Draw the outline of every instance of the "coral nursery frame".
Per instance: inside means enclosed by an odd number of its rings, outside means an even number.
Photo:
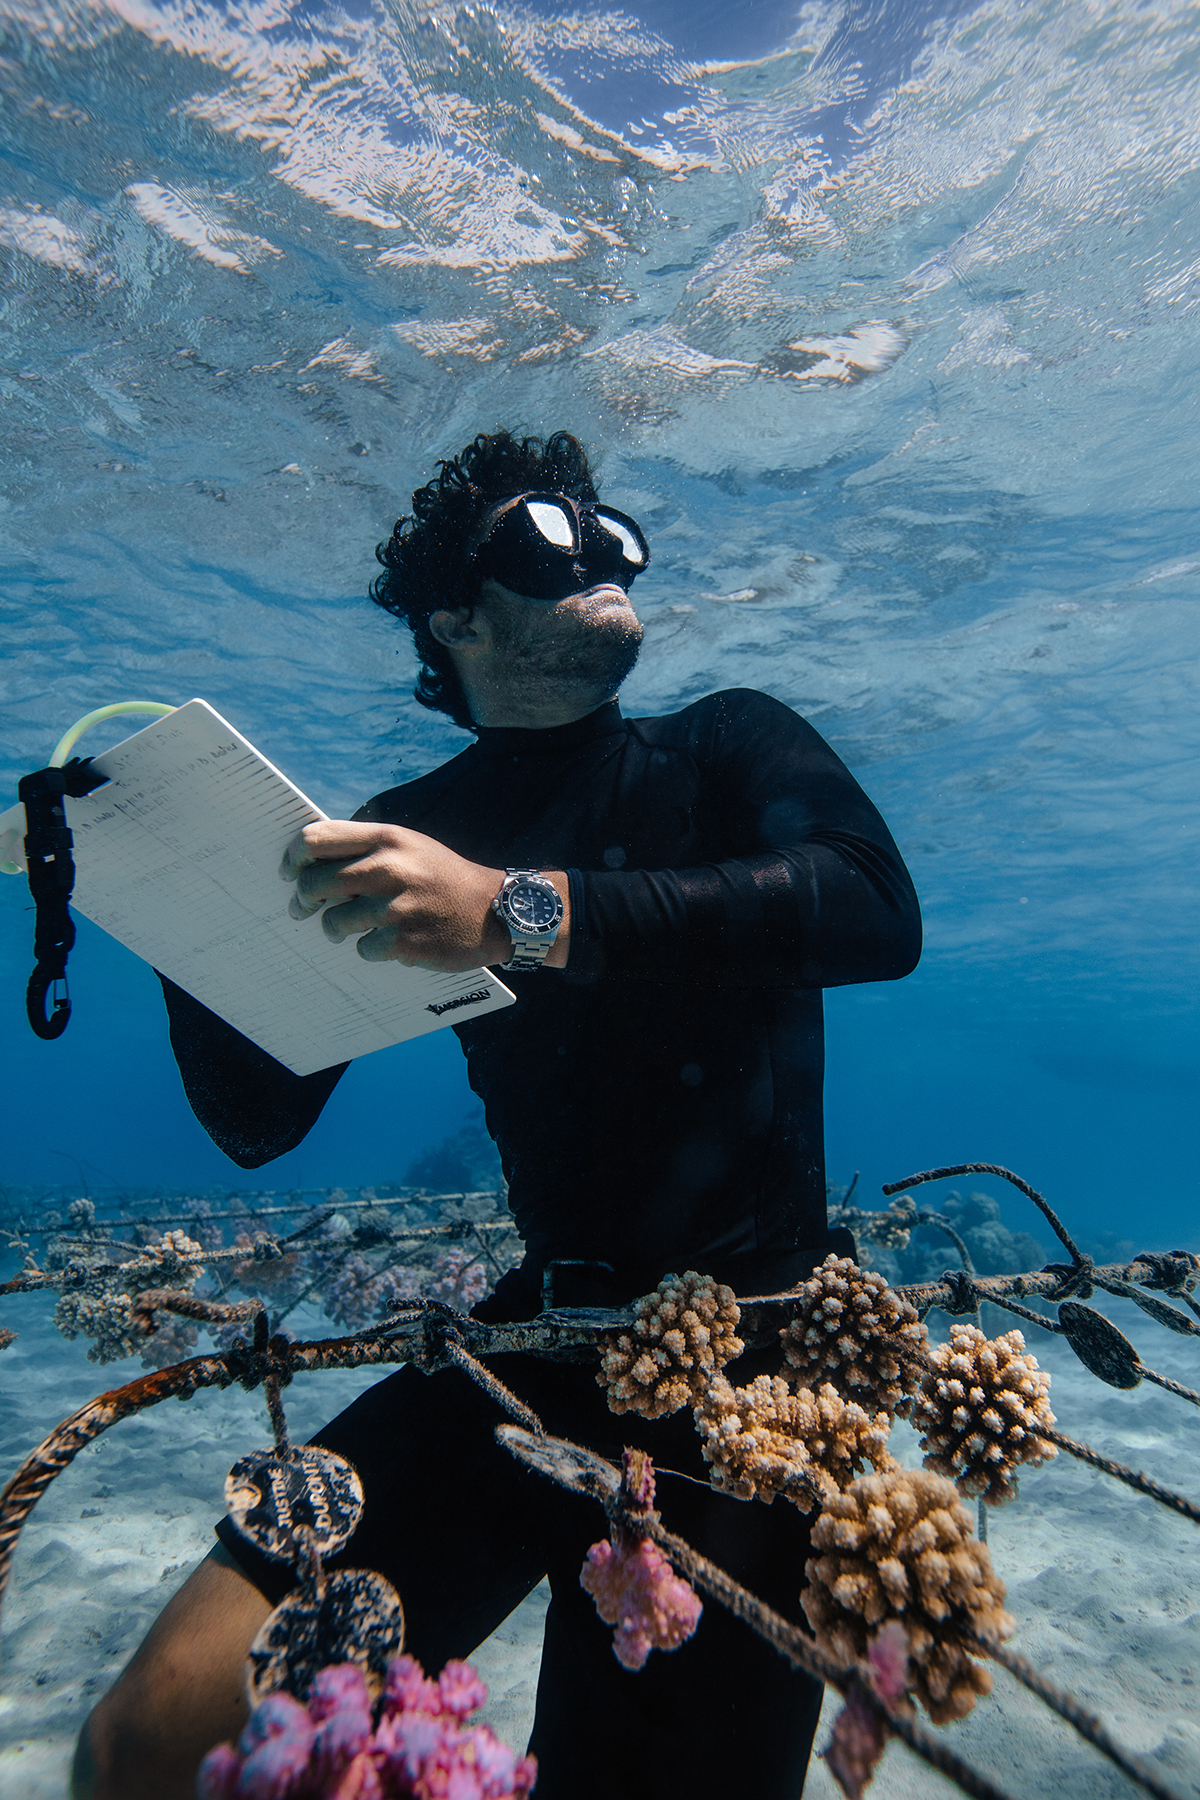
[[[843,1205],[835,1215],[864,1243],[898,1244],[916,1224],[940,1225],[956,1244],[963,1265],[935,1281],[893,1288],[832,1259],[807,1282],[784,1294],[738,1297],[701,1276],[672,1277],[630,1309],[548,1308],[528,1323],[484,1324],[442,1300],[411,1297],[378,1325],[337,1337],[295,1343],[273,1327],[262,1297],[205,1299],[190,1291],[199,1273],[214,1264],[277,1260],[315,1221],[283,1240],[260,1229],[255,1250],[206,1250],[180,1233],[143,1247],[84,1235],[82,1255],[60,1255],[57,1268],[40,1268],[33,1256],[0,1294],[45,1290],[90,1296],[93,1315],[121,1304],[125,1333],[150,1339],[171,1316],[239,1334],[223,1349],[181,1360],[96,1397],[59,1425],[17,1470],[0,1496],[0,1600],[21,1530],[43,1493],[81,1450],[113,1425],[170,1397],[186,1400],[203,1387],[264,1388],[279,1457],[290,1457],[281,1391],[305,1371],[413,1362],[427,1371],[455,1366],[490,1394],[506,1416],[496,1437],[514,1456],[553,1482],[597,1501],[618,1539],[651,1540],[685,1580],[734,1613],[796,1667],[837,1689],[847,1701],[837,1727],[874,1745],[864,1764],[849,1772],[826,1752],[846,1793],[860,1794],[889,1735],[895,1735],[978,1800],[1009,1800],[1002,1790],[919,1723],[908,1700],[878,1681],[874,1650],[863,1654],[863,1623],[847,1614],[840,1632],[806,1631],[773,1611],[667,1528],[623,1472],[581,1445],[548,1435],[536,1414],[498,1380],[481,1359],[515,1352],[550,1358],[596,1355],[613,1411],[637,1409],[651,1417],[693,1402],[700,1431],[714,1433],[735,1403],[719,1369],[746,1345],[760,1350],[780,1341],[803,1377],[806,1342],[827,1362],[830,1295],[852,1291],[871,1322],[846,1388],[822,1387],[826,1417],[848,1420],[836,1479],[810,1435],[820,1406],[807,1386],[795,1401],[780,1376],[758,1391],[777,1403],[767,1457],[754,1461],[765,1499],[782,1492],[807,1511],[821,1507],[813,1542],[852,1543],[857,1470],[898,1468],[881,1448],[891,1413],[907,1411],[920,1380],[927,1418],[935,1414],[952,1351],[929,1355],[920,1322],[931,1309],[976,1322],[983,1299],[1030,1325],[1062,1335],[1096,1378],[1121,1389],[1148,1381],[1197,1406],[1200,1393],[1144,1365],[1130,1340],[1088,1302],[1096,1290],[1131,1300],[1156,1322],[1183,1336],[1200,1337],[1200,1256],[1188,1251],[1141,1254],[1129,1262],[1100,1266],[1079,1249],[1047,1201],[1023,1179],[997,1164],[973,1163],[924,1171],[883,1188],[889,1198],[942,1178],[988,1173],[1010,1182],[1040,1209],[1068,1259],[1022,1275],[977,1275],[955,1230],[907,1197],[878,1212]],[[1079,1703],[1005,1645],[997,1609],[975,1613],[950,1599],[936,1625],[966,1669],[983,1658],[1000,1664],[1156,1800],[1178,1797]],[[999,1339],[1035,1409],[1009,1432],[1011,1460],[1034,1461],[1063,1450],[1198,1524],[1200,1505],[1056,1430],[1029,1364]],[[926,1460],[956,1475],[960,1493],[1004,1492],[1004,1478],[979,1475],[985,1450],[953,1465]],[[396,1232],[398,1238],[472,1237],[488,1260],[486,1223]],[[748,1462],[732,1477],[705,1443],[715,1486],[744,1494],[756,1491]],[[943,1476],[908,1477],[909,1483],[944,1481],[934,1498],[944,1519],[957,1503]],[[960,1551],[991,1572],[981,1541],[967,1542],[961,1505]],[[987,1431],[968,1420],[954,1441],[987,1446]],[[985,1341],[959,1325],[952,1333],[958,1351]],[[742,1416],[756,1404],[753,1389],[735,1391]],[[871,1391],[867,1365],[889,1377]],[[918,1623],[922,1599],[912,1598],[908,1621]],[[781,1428],[778,1420],[802,1416],[811,1422]],[[872,1437],[869,1406],[881,1403]],[[1009,1395],[1014,1420],[1023,1402]]]

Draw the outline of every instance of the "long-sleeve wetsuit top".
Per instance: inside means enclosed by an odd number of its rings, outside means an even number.
[[[561,1257],[666,1268],[719,1265],[743,1255],[784,1253],[824,1239],[822,988],[904,976],[919,958],[921,920],[911,880],[878,812],[821,736],[786,706],[756,691],[732,689],[661,718],[624,719],[615,700],[580,721],[548,730],[480,729],[477,742],[438,770],[374,798],[356,817],[419,830],[483,866],[568,870],[572,933],[567,968],[508,974],[517,1004],[455,1027],[509,1183],[509,1202],[533,1265]],[[194,1110],[214,1138],[241,1166],[255,1166],[293,1147],[313,1124],[342,1069],[297,1078],[167,983],[176,1054]]]

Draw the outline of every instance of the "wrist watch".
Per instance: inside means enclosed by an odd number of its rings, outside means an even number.
[[[505,879],[491,905],[511,935],[512,951],[509,960],[499,966],[506,970],[530,970],[542,967],[546,956],[556,940],[564,915],[563,901],[553,883],[540,871],[524,869],[506,869]]]

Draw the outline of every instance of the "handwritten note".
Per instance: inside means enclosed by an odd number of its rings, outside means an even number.
[[[325,937],[318,917],[296,922],[286,911],[292,888],[277,875],[283,848],[305,824],[327,817],[204,700],[194,699],[93,760],[109,783],[83,799],[66,801],[77,871],[72,905],[297,1074],[308,1073],[511,1004],[513,993],[485,968],[451,976],[358,958],[353,940],[336,946]]]

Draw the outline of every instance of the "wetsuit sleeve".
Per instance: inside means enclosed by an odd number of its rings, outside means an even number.
[[[921,949],[920,911],[912,882],[881,816],[838,757],[811,726],[781,703],[753,691],[733,690],[700,709],[691,751],[699,771],[703,838],[737,853],[700,866],[675,870],[583,871],[582,930],[577,944],[573,914],[571,961],[578,977],[627,974],[664,982],[700,979],[728,985],[823,987],[899,978],[915,968]]]
[[[172,1047],[191,1109],[214,1143],[242,1169],[258,1168],[296,1147],[309,1132],[348,1065],[344,1063],[306,1076],[297,1076],[160,973],[168,1015]]]

